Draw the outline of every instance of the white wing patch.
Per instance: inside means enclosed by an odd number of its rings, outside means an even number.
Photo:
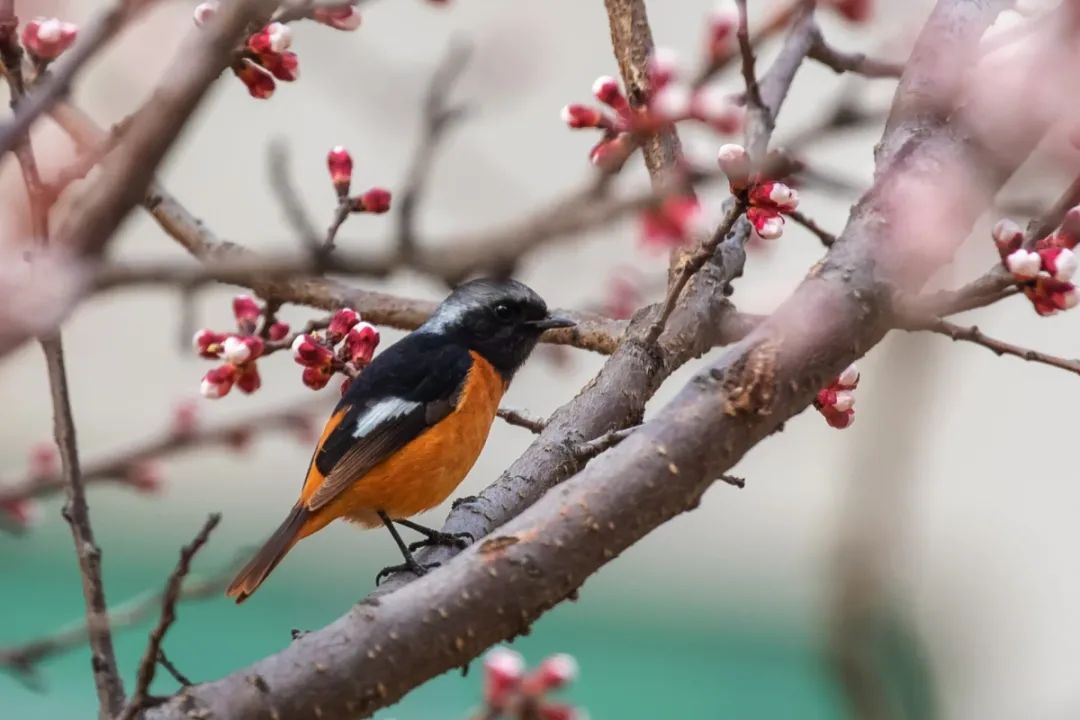
[[[432,334],[440,334],[460,323],[466,312],[466,308],[459,304],[447,300],[439,305],[433,315],[419,327],[417,331]]]
[[[369,408],[358,419],[352,436],[359,439],[366,436],[385,423],[410,412],[420,407],[421,403],[395,398],[388,398],[378,402]]]

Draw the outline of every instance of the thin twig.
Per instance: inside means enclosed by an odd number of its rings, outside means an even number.
[[[911,331],[927,331],[947,336],[956,341],[966,341],[985,347],[999,356],[1007,355],[1019,358],[1029,362],[1044,364],[1080,375],[1080,360],[1058,357],[987,336],[976,326],[964,327],[939,318],[919,326],[904,328]]]
[[[786,215],[818,237],[824,247],[831,247],[836,241],[836,236],[823,228],[810,218],[803,213],[797,210],[784,211]]]
[[[171,428],[135,446],[86,463],[81,475],[82,485],[106,481],[129,482],[129,469],[148,460],[165,458],[195,449],[204,449],[214,446],[239,446],[255,433],[278,428],[286,430],[299,428],[309,420],[313,411],[321,402],[308,401],[297,406],[268,411],[262,410],[241,419],[213,426],[186,431]],[[29,476],[17,482],[0,486],[0,504],[10,503],[47,496],[65,488],[67,483],[61,475],[51,475],[43,477]]]
[[[579,462],[584,462],[601,454],[621,442],[641,426],[635,425],[627,428],[611,431],[592,440],[581,443],[574,448],[574,455]]]
[[[291,165],[288,147],[283,140],[279,139],[271,142],[268,151],[269,174],[271,188],[278,201],[286,220],[308,251],[312,253],[319,253],[321,238],[292,181]]]
[[[79,460],[62,344],[59,335],[41,340],[47,363],[53,405],[55,436],[60,452],[63,476],[66,486],[67,499],[62,513],[70,525],[81,575],[91,653],[91,665],[103,717],[115,717],[124,705],[124,690],[117,666],[106,610],[106,603],[101,571],[101,552],[95,541],[90,521],[84,486],[79,466]]]
[[[746,88],[747,103],[750,109],[768,112],[762,97],[756,74],[756,58],[749,34],[747,0],[735,0],[738,8],[739,21],[736,35],[738,40],[742,59],[741,70]]]
[[[166,655],[163,649],[159,649],[157,661],[166,672],[179,684],[184,687],[189,687],[194,684],[185,674],[180,671],[177,667]]]
[[[416,253],[416,211],[425,187],[438,146],[448,130],[465,115],[465,106],[449,104],[448,97],[454,83],[462,74],[467,64],[471,51],[468,45],[452,44],[430,81],[424,99],[422,120],[423,126],[421,139],[416,148],[397,207],[398,224],[397,231],[397,249],[402,259],[408,261]]]
[[[507,408],[500,408],[497,413],[498,417],[511,425],[527,429],[535,434],[542,432],[546,424],[545,420],[531,415],[523,411]]]
[[[655,343],[663,331],[668,319],[671,315],[682,292],[693,275],[700,270],[711,257],[745,211],[747,203],[743,197],[737,197],[731,204],[722,222],[712,237],[702,242],[698,249],[683,262],[668,290],[665,300],[655,321],[644,334],[643,343],[649,345]]]
[[[46,659],[80,648],[87,642],[91,630],[84,618],[76,623],[62,628],[45,636],[21,644],[0,649],[0,669],[14,673],[18,678],[29,684],[40,685],[35,673],[37,666]],[[203,577],[189,575],[180,590],[179,599],[183,601],[205,600],[219,597],[231,580],[236,571],[247,559],[248,552],[246,548],[244,554],[238,554],[236,558],[214,573]],[[107,616],[109,626],[114,630],[137,626],[150,618],[161,608],[163,593],[159,590],[141,593],[110,609]]]
[[[132,720],[145,705],[161,652],[161,647],[164,637],[176,618],[176,605],[179,599],[183,581],[189,572],[193,558],[209,539],[209,535],[220,522],[222,515],[215,513],[209,516],[193,541],[181,549],[178,563],[167,581],[162,596],[162,609],[157,625],[150,631],[147,647],[139,666],[136,677],[136,684],[129,701],[119,716],[119,720]]]
[[[815,38],[814,43],[807,55],[838,73],[851,72],[869,78],[899,78],[904,70],[904,63],[886,61],[869,57],[863,53],[847,53],[834,48],[827,43],[819,28],[815,28]]]

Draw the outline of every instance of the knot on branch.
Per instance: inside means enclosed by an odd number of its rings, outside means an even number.
[[[720,383],[721,390],[726,397],[724,403],[724,413],[730,416],[745,414],[767,415],[771,413],[773,400],[775,400],[776,364],[779,345],[773,338],[763,341],[741,356],[731,365],[725,369],[715,369],[711,371],[712,376]]]

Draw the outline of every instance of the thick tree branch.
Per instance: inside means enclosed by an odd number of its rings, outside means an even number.
[[[1006,156],[992,155],[964,131],[964,118],[906,112],[911,107],[899,101],[887,145],[904,151],[882,153],[874,189],[857,206],[843,234],[824,260],[774,315],[690,382],[657,416],[487,538],[466,549],[454,562],[357,608],[325,629],[305,635],[284,651],[224,680],[189,689],[183,697],[149,713],[154,720],[181,717],[185,709],[233,718],[254,717],[272,705],[282,717],[335,713],[362,715],[393,702],[418,683],[470,659],[493,642],[521,633],[545,610],[575,592],[586,577],[665,520],[695,506],[712,481],[791,416],[809,405],[820,386],[885,335],[890,286],[924,283],[936,266],[925,258],[896,252],[907,240],[893,193],[911,183],[930,182],[958,166],[978,181],[956,188],[967,195],[957,205],[956,226],[969,226],[1039,138],[1034,132]],[[949,73],[963,70],[982,30],[992,17],[989,3],[976,0],[941,0],[920,40],[909,71],[927,92],[951,86]],[[570,437],[596,438],[595,422],[611,404],[626,412],[633,407],[616,397],[577,416],[578,424],[565,424],[574,405],[604,389],[604,375],[636,347],[627,341],[609,361],[604,372],[572,405],[555,413],[537,442],[557,464],[548,471],[557,478],[571,459],[564,441]],[[473,527],[497,526],[525,500],[517,497],[501,506],[462,504],[486,516]],[[950,47],[953,62],[945,68],[917,61],[929,48]],[[656,382],[653,373],[621,385],[624,395]],[[941,242],[956,244],[959,233],[943,228]],[[694,276],[695,285],[708,277],[706,269]],[[534,466],[511,468],[510,473],[538,469]],[[650,363],[648,354],[632,365]],[[258,690],[248,679],[259,676]]]

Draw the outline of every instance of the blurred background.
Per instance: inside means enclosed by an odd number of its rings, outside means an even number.
[[[789,718],[831,720],[858,716],[849,699],[864,692],[896,717],[957,719],[1074,718],[1080,714],[1080,574],[1076,570],[1080,489],[1068,468],[1080,382],[1064,373],[931,336],[895,335],[862,360],[856,426],[838,433],[811,410],[794,419],[735,467],[747,488],[714,487],[697,510],[668,523],[590,579],[575,602],[560,605],[513,645],[533,662],[554,651],[576,655],[583,672],[567,696],[597,718]],[[184,204],[222,236],[258,249],[296,247],[267,181],[268,146],[275,140],[286,142],[301,195],[319,222],[329,221],[335,200],[325,171],[325,153],[336,143],[349,147],[356,162],[354,187],[401,186],[421,128],[419,110],[426,84],[452,40],[469,41],[475,51],[455,95],[474,111],[442,146],[419,217],[427,239],[500,225],[584,182],[592,134],[570,133],[558,118],[564,103],[589,100],[594,77],[616,73],[602,2],[458,0],[443,8],[415,0],[366,3],[362,28],[351,34],[303,22],[294,27],[302,78],[265,101],[253,100],[233,77],[222,78],[169,157],[159,177]],[[169,460],[160,495],[99,484],[89,494],[111,605],[159,587],[208,512],[223,512],[223,523],[197,561],[196,572],[212,573],[264,538],[291,506],[312,446],[289,432],[267,431],[242,452],[216,448]],[[178,403],[197,397],[200,376],[212,366],[194,356],[181,328],[182,300],[175,291],[138,291],[97,297],[80,307],[64,328],[79,444],[85,461],[134,444],[168,426]],[[194,681],[214,679],[289,644],[292,628],[320,628],[370,591],[377,569],[398,559],[388,535],[338,524],[299,545],[256,597],[239,609],[223,598],[184,604],[164,644],[170,658]],[[0,535],[0,646],[32,639],[82,617],[83,604],[70,536],[55,498],[45,502],[40,523],[23,536]],[[612,294],[612,277],[633,267],[650,289],[662,278],[667,258],[642,248],[629,220],[530,256],[519,275],[556,307],[601,308]],[[104,126],[119,120],[143,102],[191,26],[192,2],[162,2],[92,65],[73,98]],[[43,357],[32,344],[0,363],[2,481],[23,476],[32,448],[51,440],[51,414]],[[39,691],[0,674],[0,715],[31,720],[91,716],[97,708],[86,650],[42,663]],[[771,311],[823,252],[815,238],[792,224],[781,240],[751,252],[734,299],[745,312]],[[886,108],[895,83],[843,78],[808,62],[779,118],[778,143],[811,126],[846,96],[869,108]],[[545,348],[518,377],[503,404],[544,416],[574,396],[604,360],[582,351]],[[338,383],[317,394],[301,385],[299,367],[283,354],[260,363],[263,390],[199,403],[199,420],[208,424],[321,397],[331,406]],[[872,23],[853,27],[822,11],[825,33],[837,47],[902,58],[930,5],[878,2]],[[1011,300],[963,319],[1009,340],[1070,358],[1080,354],[1074,314],[1038,320],[1024,300]],[[464,718],[480,700],[480,676],[440,676],[376,718]],[[677,49],[690,67],[698,60],[711,0],[669,0],[648,3],[656,42]],[[869,182],[879,126],[831,135],[806,152],[813,166],[862,186]],[[492,481],[530,442],[531,434],[497,421],[485,452],[458,494],[473,494]],[[135,213],[113,251],[124,258],[183,258],[183,254],[144,213]],[[1002,195],[1049,201],[1067,176],[1059,153],[1046,150]],[[25,201],[11,157],[0,166],[1,240],[16,242]],[[855,193],[805,188],[802,210],[838,233]],[[987,225],[979,228],[941,284],[972,278],[996,260]],[[341,231],[339,246],[377,248],[392,237],[392,217],[354,216]],[[18,2],[19,16],[53,15],[84,25],[108,1]],[[211,287],[196,296],[196,327],[231,328],[230,288]],[[438,300],[446,290],[428,279],[403,273],[386,282],[356,281],[365,287]],[[47,175],[70,161],[72,150],[60,134],[44,125],[35,136]],[[118,660],[129,684],[144,648],[147,626],[117,632]],[[687,149],[711,157],[722,139],[685,131]],[[659,408],[704,360],[671,377],[651,404]],[[635,157],[620,184],[643,188],[648,180]],[[316,312],[291,306],[282,316],[301,323]],[[160,671],[153,690],[169,694],[176,684]],[[419,521],[439,526],[448,508],[442,506]],[[383,348],[400,335],[384,329]],[[756,18],[770,3],[751,3]]]

